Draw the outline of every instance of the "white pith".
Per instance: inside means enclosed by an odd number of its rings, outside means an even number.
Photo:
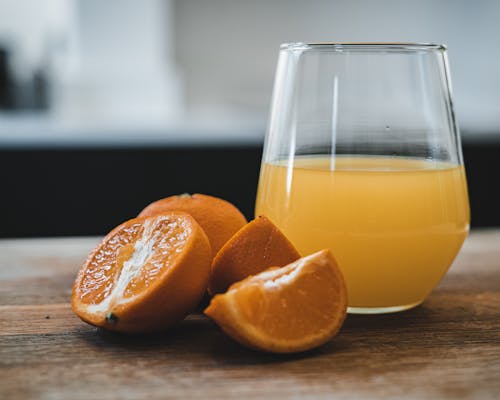
[[[133,253],[129,259],[123,263],[123,265],[115,282],[116,282],[110,294],[106,297],[100,303],[87,305],[87,310],[92,313],[108,312],[116,305],[131,301],[134,297],[123,298],[123,293],[131,281],[140,274],[142,268],[153,253],[153,247],[157,240],[160,233],[159,230],[155,230],[156,225],[154,220],[145,221],[142,234],[139,240],[135,241]]]
[[[259,280],[265,280],[263,287],[266,289],[278,288],[279,287],[291,283],[299,274],[302,268],[313,258],[317,257],[317,253],[308,256],[300,259],[288,265],[294,267],[290,272],[283,274],[283,269],[278,269],[266,272],[260,273],[258,276]],[[274,279],[277,274],[278,278]]]

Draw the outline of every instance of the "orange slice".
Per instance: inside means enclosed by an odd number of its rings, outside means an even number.
[[[263,351],[281,353],[299,352],[311,349],[327,342],[338,332],[345,318],[347,305],[347,295],[345,283],[333,257],[327,249],[300,259],[284,267],[270,269],[235,284],[224,294],[215,296],[204,313],[215,321],[225,332],[235,340],[248,347]]]
[[[275,266],[280,267],[298,259],[300,255],[292,244],[276,226],[265,216],[259,216],[239,230],[221,249],[216,255],[212,263],[209,292],[213,294],[225,292],[230,285],[247,277],[261,272],[270,267]]]
[[[154,202],[148,205],[139,215],[139,217],[153,216],[163,212],[176,210],[186,212],[193,216],[205,231],[211,244],[213,254],[214,256],[229,238],[243,226],[247,223],[246,219],[240,211],[232,204],[222,199],[216,197],[200,194],[184,194],[180,195],[172,196]]]
[[[110,232],[90,255],[81,267],[73,286],[71,303],[73,311],[83,320],[93,325],[116,331],[129,332],[146,332],[164,329],[181,320],[195,308],[206,289],[210,272],[211,250],[209,242],[203,230],[190,215],[180,212],[169,212],[149,218],[138,218],[127,221]]]

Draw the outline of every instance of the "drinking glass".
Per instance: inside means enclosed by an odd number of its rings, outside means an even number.
[[[267,215],[286,235],[303,256],[328,247],[339,264],[347,284],[349,313],[383,313],[401,311],[419,305],[438,283],[451,265],[468,233],[470,218],[466,182],[458,130],[454,115],[446,51],[444,45],[407,43],[289,43],[281,46],[277,68],[269,124],[264,147],[256,205],[256,215]]]

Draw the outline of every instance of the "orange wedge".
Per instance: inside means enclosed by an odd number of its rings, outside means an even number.
[[[235,284],[224,294],[216,295],[204,313],[213,320],[232,338],[245,346],[262,351],[281,353],[289,353],[305,351],[321,345],[333,338],[340,328],[345,318],[347,305],[347,291],[342,275],[334,259],[328,250],[324,250],[300,259],[286,266],[279,268],[272,268]]]
[[[73,286],[71,303],[73,311],[83,320],[93,325],[116,331],[127,332],[147,332],[165,329],[181,320],[196,307],[206,289],[209,277],[211,257],[211,248],[205,233],[192,216],[181,212],[169,212],[149,218],[138,218],[127,221],[110,232],[90,255],[81,267]]]
[[[280,267],[298,259],[300,255],[293,245],[275,225],[265,216],[259,216],[239,230],[220,250],[216,255],[212,263],[209,292],[213,294],[225,292],[230,285],[247,277],[263,271],[271,266]]]
[[[145,209],[140,212],[139,217],[153,216],[168,211],[181,211],[186,212],[193,216],[205,231],[211,244],[213,254],[214,256],[229,238],[243,226],[247,223],[246,219],[240,211],[232,204],[225,200],[216,197],[200,194],[183,194],[181,195],[171,196],[154,202],[148,205]]]

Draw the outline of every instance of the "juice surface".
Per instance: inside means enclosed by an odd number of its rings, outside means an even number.
[[[266,215],[286,234],[303,256],[324,248],[330,248],[344,274],[348,289],[350,307],[372,308],[406,306],[421,302],[438,283],[453,261],[467,235],[470,217],[464,168],[459,165],[416,158],[355,156],[300,156],[290,162],[286,160],[262,165],[256,205],[256,215]]]

